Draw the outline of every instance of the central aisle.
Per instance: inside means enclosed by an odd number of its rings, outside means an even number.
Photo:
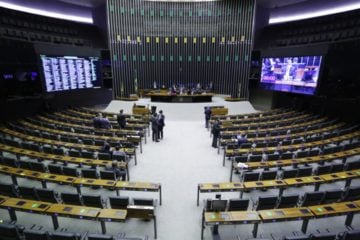
[[[218,155],[216,149],[211,148],[211,139],[209,133],[205,128],[203,122],[197,121],[177,121],[170,119],[166,119],[166,126],[164,130],[164,139],[157,143],[152,142],[150,138],[144,149],[144,156],[140,156],[138,166],[131,168],[131,181],[138,181],[144,180],[162,183],[163,193],[163,206],[157,206],[158,226],[158,239],[170,239],[174,240],[193,239],[200,239],[201,214],[203,205],[202,200],[199,208],[196,204],[196,199],[197,183],[208,182],[228,181],[229,175],[229,162],[226,167],[222,167],[222,156]]]

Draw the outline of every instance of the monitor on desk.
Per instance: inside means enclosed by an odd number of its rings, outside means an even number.
[[[217,199],[212,201],[212,205],[211,210],[216,212],[225,211],[226,211],[227,201],[228,200],[221,200]]]

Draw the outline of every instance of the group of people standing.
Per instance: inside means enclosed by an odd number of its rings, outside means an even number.
[[[152,131],[152,140],[155,142],[159,142],[160,139],[163,139],[163,129],[165,125],[165,115],[164,115],[162,110],[160,110],[158,115],[155,111],[152,115],[150,119]]]

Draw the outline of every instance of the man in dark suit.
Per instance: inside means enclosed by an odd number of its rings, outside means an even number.
[[[150,119],[152,130],[152,140],[155,142],[159,142],[158,139],[158,118],[156,113],[154,113]]]
[[[213,139],[212,146],[212,147],[217,148],[218,139],[220,134],[220,121],[218,120],[216,120],[212,128]]]
[[[163,129],[165,125],[165,117],[162,110],[159,111],[158,120],[158,139],[163,139]]]
[[[205,110],[204,115],[205,113],[205,119],[206,123],[205,126],[206,128],[210,127],[207,125],[209,125],[209,121],[211,117],[212,112],[210,107],[206,107]]]
[[[126,117],[123,113],[123,109],[122,108],[117,116],[117,121],[121,129],[124,129],[126,126]]]

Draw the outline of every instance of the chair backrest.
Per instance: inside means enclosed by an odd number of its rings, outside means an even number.
[[[242,182],[243,180],[243,182],[250,181],[258,181],[259,179],[260,173],[258,172],[245,172],[243,176]]]
[[[52,151],[52,147],[50,146],[43,146],[42,148],[44,153],[52,154],[53,152]]]
[[[63,171],[64,175],[77,177],[79,175],[77,169],[72,167],[63,167]]]
[[[340,240],[356,240],[360,239],[360,230],[353,230],[345,232],[342,239]]]
[[[330,233],[323,233],[319,234],[312,234],[310,238],[312,240],[335,240],[336,238],[336,234]]]
[[[69,156],[74,157],[81,157],[81,155],[80,151],[71,149],[71,150],[68,151]]]
[[[103,203],[102,205],[102,200],[100,195],[84,195],[83,193],[82,197],[83,203],[85,206],[91,207],[104,208]]]
[[[82,177],[87,178],[98,178],[98,177],[96,169],[82,169],[81,171]]]
[[[111,160],[111,155],[108,153],[98,153],[98,159],[103,160]]]
[[[261,195],[258,199],[257,205],[256,206],[256,210],[274,209],[276,206],[278,199],[278,197],[276,196],[269,196],[261,197]]]
[[[340,189],[330,189],[325,191],[324,200],[323,198],[322,204],[329,203],[337,202],[341,200],[343,195],[343,191]]]
[[[242,162],[242,163],[246,163],[248,159],[248,157],[246,156],[236,156],[234,159],[237,163]]]
[[[58,201],[55,194],[54,190],[46,189],[42,189],[36,188],[35,190],[39,201],[43,201],[47,202],[58,203]]]
[[[48,240],[49,238],[48,233],[45,231],[37,230],[39,231],[29,229],[25,229],[27,230],[24,230],[24,234],[25,240]]]
[[[260,162],[262,159],[262,155],[252,155],[250,156],[248,161],[251,162]]]
[[[16,159],[5,157],[3,157],[2,161],[4,165],[6,165],[12,167],[17,167],[18,164]]]
[[[87,237],[88,240],[113,240],[114,238],[114,237],[109,235],[95,234],[88,234]]]
[[[360,199],[360,186],[350,186],[345,192],[343,200],[346,201],[351,201]]]
[[[125,162],[126,160],[126,156],[122,155],[113,155],[112,158],[114,160],[120,161],[121,162]]]
[[[298,177],[310,176],[312,175],[312,171],[313,171],[312,167],[300,167],[298,170],[297,178]]]
[[[332,165],[324,165],[322,166],[318,166],[316,170],[315,171],[316,175],[318,175],[327,174],[331,172]]]
[[[279,154],[269,154],[267,157],[268,161],[272,161],[279,160],[280,156]]]
[[[26,160],[19,160],[18,163],[19,167],[23,169],[32,170],[32,167],[31,162],[30,162]]]
[[[309,151],[309,155],[310,157],[314,156],[318,156],[320,152],[319,149],[314,149]]]
[[[309,152],[307,151],[300,151],[296,153],[296,157],[299,158],[303,158],[308,156]]]
[[[278,203],[277,208],[287,208],[296,207],[299,201],[299,195],[295,194],[290,194],[292,195],[284,195],[279,198],[279,202]]]
[[[347,162],[345,165],[344,169],[348,171],[353,170],[360,169],[360,160],[356,160],[356,161]]]
[[[334,163],[333,165],[332,163],[331,172],[331,173],[340,172],[344,170],[344,164],[342,163]]]
[[[246,211],[248,209],[249,203],[249,199],[230,199],[229,202],[228,211]]]
[[[310,236],[303,235],[305,236],[286,236],[282,239],[285,240],[310,240]]]
[[[12,184],[0,183],[0,194],[3,195],[9,196],[12,197],[17,197],[18,195],[14,185]]]
[[[54,233],[50,233],[50,240],[79,240],[81,236],[79,236],[81,235],[76,233],[62,232],[52,232]]]
[[[59,155],[64,155],[64,150],[61,148],[53,148],[53,153]]]
[[[293,178],[295,178],[298,174],[298,169],[291,169],[287,170],[284,170],[282,174],[282,179]]]
[[[61,193],[61,197],[62,201],[66,204],[77,205],[83,205],[81,199],[80,195],[77,193]]]
[[[302,207],[315,205],[319,205],[322,202],[325,195],[325,193],[321,191],[317,191],[319,192],[306,192],[304,195],[303,200],[301,204]]]
[[[63,175],[63,170],[62,166],[57,165],[53,164],[50,164],[47,166],[50,173]]]
[[[293,153],[291,152],[285,152],[287,153],[282,153],[281,155],[281,159],[293,159]]]
[[[30,187],[20,186],[18,188],[19,195],[23,198],[28,199],[37,200],[36,192],[35,191],[34,187]]]
[[[116,176],[115,172],[106,170],[102,170],[104,171],[100,171],[100,178],[103,179],[112,180],[116,180]]]
[[[83,151],[82,150],[81,154],[83,158],[95,159],[94,158],[94,153],[93,152]]]
[[[109,201],[111,206],[111,208],[116,209],[126,209],[129,204],[129,197],[123,196],[120,196],[116,197],[109,197]]]
[[[270,171],[263,171],[261,175],[261,179],[264,180],[274,180],[277,176],[277,172],[276,170],[272,170]]]
[[[133,198],[133,204],[135,205],[150,206],[154,206],[154,200],[150,198]]]
[[[20,240],[21,238],[20,234],[17,227],[15,225],[7,224],[0,224],[0,235],[2,240]]]
[[[41,162],[31,162],[32,169],[35,171],[43,172],[47,172],[46,171],[45,165]]]

